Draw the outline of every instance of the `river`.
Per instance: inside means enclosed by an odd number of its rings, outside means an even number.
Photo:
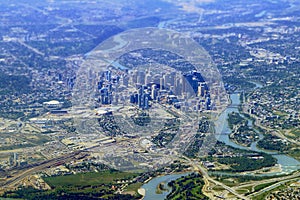
[[[300,169],[300,162],[291,157],[284,155],[278,155],[277,152],[273,152],[260,149],[256,147],[257,142],[252,143],[250,147],[245,147],[237,144],[233,142],[229,139],[229,134],[231,133],[231,129],[229,128],[227,120],[228,114],[232,112],[236,112],[241,114],[238,109],[238,107],[241,103],[239,93],[235,93],[230,95],[231,102],[231,106],[225,109],[216,122],[216,132],[216,136],[218,140],[223,142],[227,145],[237,148],[242,149],[252,150],[258,152],[264,152],[270,154],[277,159],[277,163],[281,166],[281,172],[270,173],[266,174],[261,174],[268,176],[273,175],[277,175],[286,173],[290,173],[296,170]],[[169,192],[163,192],[163,194],[156,194],[156,188],[159,183],[164,182],[168,182],[176,179],[182,176],[184,174],[175,174],[173,175],[168,175],[154,178],[148,183],[142,186],[146,191],[145,200],[149,199],[164,199]],[[119,37],[115,37],[114,39],[117,45],[109,50],[115,50],[115,48],[120,48],[126,44],[126,41]],[[124,67],[117,62],[110,61],[111,64],[119,68],[124,69]],[[167,22],[161,22],[158,28],[163,28]],[[254,83],[257,89],[262,87],[262,85],[258,83]],[[260,140],[264,138],[263,134],[259,134]],[[248,121],[250,126],[252,126],[252,121],[249,119]]]
[[[229,113],[234,112],[240,113],[242,115],[239,111],[237,106],[241,104],[240,97],[240,93],[234,93],[230,95],[231,103],[232,106],[230,106],[224,110],[224,111],[219,117],[216,123],[216,133],[220,133],[221,134],[216,134],[216,136],[218,140],[223,142],[227,145],[237,148],[241,149],[252,150],[258,152],[263,152],[269,154],[270,154],[277,159],[277,162],[280,166],[282,170],[279,172],[264,174],[259,175],[261,176],[265,175],[266,176],[283,174],[290,173],[299,169],[300,169],[300,162],[293,158],[289,156],[281,154],[279,156],[278,152],[262,150],[263,149],[258,149],[256,145],[258,143],[256,142],[252,143],[250,147],[245,147],[237,144],[233,142],[229,139],[229,135],[231,132],[230,127],[229,129],[227,118]],[[261,134],[259,134],[260,141],[261,140],[265,137]],[[260,84],[256,83],[256,88],[262,87]],[[252,121],[248,118],[249,125],[252,126]]]
[[[167,186],[167,183],[177,179],[183,176],[186,176],[190,174],[190,172],[186,173],[178,174],[173,174],[162,176],[156,177],[152,179],[141,187],[145,189],[146,194],[144,198],[144,200],[158,200],[165,199],[167,195],[171,192],[171,188]],[[168,190],[169,191],[165,191],[161,194],[157,194],[156,191],[158,184],[164,182],[166,187]]]
[[[241,114],[238,109],[238,105],[242,104],[241,103],[240,98],[240,93],[234,93],[230,95],[231,102],[231,106],[227,107],[219,117],[215,124],[216,133],[222,133],[220,134],[216,134],[217,141],[221,141],[230,146],[241,149],[252,150],[258,152],[264,152],[270,154],[277,159],[277,164],[279,164],[281,168],[281,172],[276,172],[256,175],[259,176],[271,176],[285,174],[290,173],[299,169],[300,169],[300,162],[293,158],[287,155],[277,154],[278,152],[262,150],[256,147],[257,142],[253,142],[250,147],[245,147],[237,144],[233,142],[229,139],[229,134],[231,133],[231,129],[229,128],[227,118],[229,113],[233,112],[237,112]],[[170,192],[163,192],[163,194],[156,194],[156,188],[159,183],[163,182],[167,183],[171,181],[179,178],[188,174],[188,173],[184,174],[174,174],[157,177],[142,186],[146,191],[145,200],[157,200],[164,199]],[[259,134],[259,141],[265,137],[261,134]],[[255,83],[257,88],[262,87],[262,85]],[[249,125],[252,126],[252,121],[248,118]],[[229,173],[219,172],[222,174],[231,174]],[[248,173],[252,175],[254,174]]]

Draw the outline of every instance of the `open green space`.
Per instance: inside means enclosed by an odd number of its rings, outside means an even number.
[[[266,176],[268,177],[260,176],[249,175],[237,174],[231,174],[227,173],[229,174],[213,174],[214,179],[215,179],[227,185],[228,179],[229,179],[233,180],[231,181],[238,184],[239,183],[243,183],[251,181],[261,181],[267,179],[278,178],[282,177],[287,176],[287,174],[276,175],[272,176]],[[249,189],[253,187],[251,185],[250,188],[246,187],[241,187],[244,189]],[[288,175],[292,175],[293,174],[288,174]]]
[[[32,144],[27,144],[29,143],[25,144],[20,144],[16,145],[2,146],[0,147],[0,151],[12,150],[17,149],[31,147],[35,146]]]
[[[167,197],[168,200],[185,200],[190,199],[188,200],[210,199],[201,192],[204,185],[204,181],[202,179],[201,175],[196,173],[193,173],[189,175],[170,182],[168,184],[172,189],[172,191]]]
[[[126,191],[136,191],[140,188],[142,187],[143,183],[138,182],[136,183],[130,184],[130,185],[126,187]]]
[[[254,192],[260,191],[261,189],[265,188],[274,184],[276,182],[269,182],[271,183],[266,183],[258,185],[257,184],[254,188]]]
[[[24,148],[36,146],[41,145],[47,142],[51,141],[51,139],[47,136],[41,134],[38,134],[34,135],[29,135],[23,136],[17,135],[13,136],[19,138],[21,142],[16,144],[12,143],[8,145],[6,145],[0,146],[0,150],[4,151],[5,150],[10,150]],[[1,135],[4,136],[10,137],[10,135],[11,134],[7,133]]]
[[[248,192],[250,190],[244,189],[237,189],[239,190],[235,190],[240,194],[243,194]]]
[[[273,192],[281,189],[285,189],[287,184],[283,184],[285,185],[280,185],[277,187],[269,191],[263,193],[259,195],[254,197],[253,199],[262,200],[264,200],[267,196]]]
[[[44,180],[50,185],[52,189],[47,191],[39,190],[31,188],[23,188],[19,190],[6,192],[2,197],[14,198],[33,199],[120,199],[125,200],[138,199],[141,197],[136,191],[140,186],[140,184],[135,182],[131,183],[131,181],[139,174],[126,172],[121,172],[113,170],[108,170],[103,172],[95,173],[97,172],[82,173],[71,175],[60,176],[50,177],[45,177]],[[130,186],[124,188],[124,194],[117,194],[116,190],[122,188],[120,187],[126,183]],[[133,195],[126,193],[128,192],[132,193]]]
[[[108,184],[115,183],[118,181],[126,180],[130,180],[137,176],[137,174],[125,172],[112,171],[110,170],[111,171],[107,171],[96,173],[97,172],[87,173],[83,173],[72,175],[53,177],[48,177],[44,179],[49,185],[56,188],[61,187],[80,187],[97,185],[104,184]]]
[[[294,138],[299,138],[300,136],[300,129],[298,128],[296,128],[291,131],[291,133],[296,137]]]

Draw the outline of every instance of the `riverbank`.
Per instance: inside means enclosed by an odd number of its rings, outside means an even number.
[[[162,191],[162,193],[161,194],[157,194],[157,186],[161,183],[165,183],[165,185],[166,187],[168,183],[181,177],[186,176],[192,173],[193,172],[184,172],[182,173],[174,174],[162,175],[155,177],[154,177],[149,181],[143,185],[142,186],[140,191],[142,194],[140,195],[144,194],[143,200],[150,200],[157,199],[157,200],[161,199],[165,199],[167,195],[171,192],[171,188],[167,187],[168,191]]]
[[[221,142],[224,142],[226,145],[234,147],[240,149],[248,150],[252,150],[258,152],[264,152],[264,153],[272,155],[273,157],[277,159],[277,164],[280,165],[282,170],[278,171],[279,170],[273,170],[277,172],[265,174],[267,175],[265,176],[269,176],[270,174],[275,175],[290,173],[299,169],[300,169],[300,162],[287,155],[277,154],[277,152],[271,152],[266,150],[260,149],[256,146],[257,142],[257,141],[252,143],[250,148],[237,144],[230,139],[229,136],[232,132],[230,128],[226,119],[228,114],[234,112],[236,112],[242,115],[242,114],[237,107],[229,107],[231,106],[227,107],[224,111],[220,116],[215,124],[216,124],[216,132],[221,134],[217,135],[216,136],[217,140]],[[230,95],[231,103],[233,105],[239,105],[241,104],[240,95],[237,93],[235,93]],[[249,119],[245,118],[248,120],[249,126],[252,126],[252,119]],[[264,138],[262,134],[259,134],[259,140],[262,140]],[[263,174],[259,174],[259,176],[265,175]]]
[[[141,200],[143,200],[146,194],[146,190],[143,188],[139,188],[137,192],[138,192],[138,195],[139,193],[142,197]]]
[[[269,167],[265,167],[261,169],[252,171],[251,170],[251,175],[256,175],[267,174],[271,174],[283,172],[282,171],[281,165],[277,164],[275,166]],[[245,172],[241,173],[241,175],[249,175],[250,173],[248,172]]]

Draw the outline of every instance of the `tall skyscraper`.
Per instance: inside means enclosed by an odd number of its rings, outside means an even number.
[[[165,85],[164,80],[164,78],[162,76],[160,79],[160,84],[159,82],[160,86],[160,90],[163,90]]]
[[[145,84],[146,85],[150,83],[151,83],[152,79],[152,77],[150,73],[147,73],[146,76],[144,85]]]
[[[143,85],[145,84],[145,72],[141,71],[138,71],[137,82],[135,83]]]
[[[153,100],[157,100],[158,91],[157,90],[156,84],[153,84],[151,87],[151,97]]]
[[[122,78],[122,84],[127,87],[128,87],[129,81],[129,77],[127,75],[123,75]]]

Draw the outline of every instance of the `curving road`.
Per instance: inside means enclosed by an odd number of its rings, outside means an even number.
[[[189,162],[194,168],[196,170],[200,173],[201,173],[204,179],[206,179],[211,182],[222,187],[226,190],[234,195],[239,198],[245,200],[249,200],[249,198],[245,196],[240,194],[237,192],[232,188],[220,182],[215,180],[209,176],[207,172],[200,164],[201,163],[197,163],[184,156],[185,159],[189,161]]]
[[[64,155],[60,157],[46,161],[43,162],[34,167],[31,167],[29,170],[28,168],[16,170],[15,174],[10,178],[7,181],[0,183],[1,189],[2,191],[15,185],[20,181],[25,178],[25,177],[40,171],[49,167],[54,166],[58,163],[62,164],[69,161],[76,159],[76,156],[83,152],[84,151],[79,151]]]

